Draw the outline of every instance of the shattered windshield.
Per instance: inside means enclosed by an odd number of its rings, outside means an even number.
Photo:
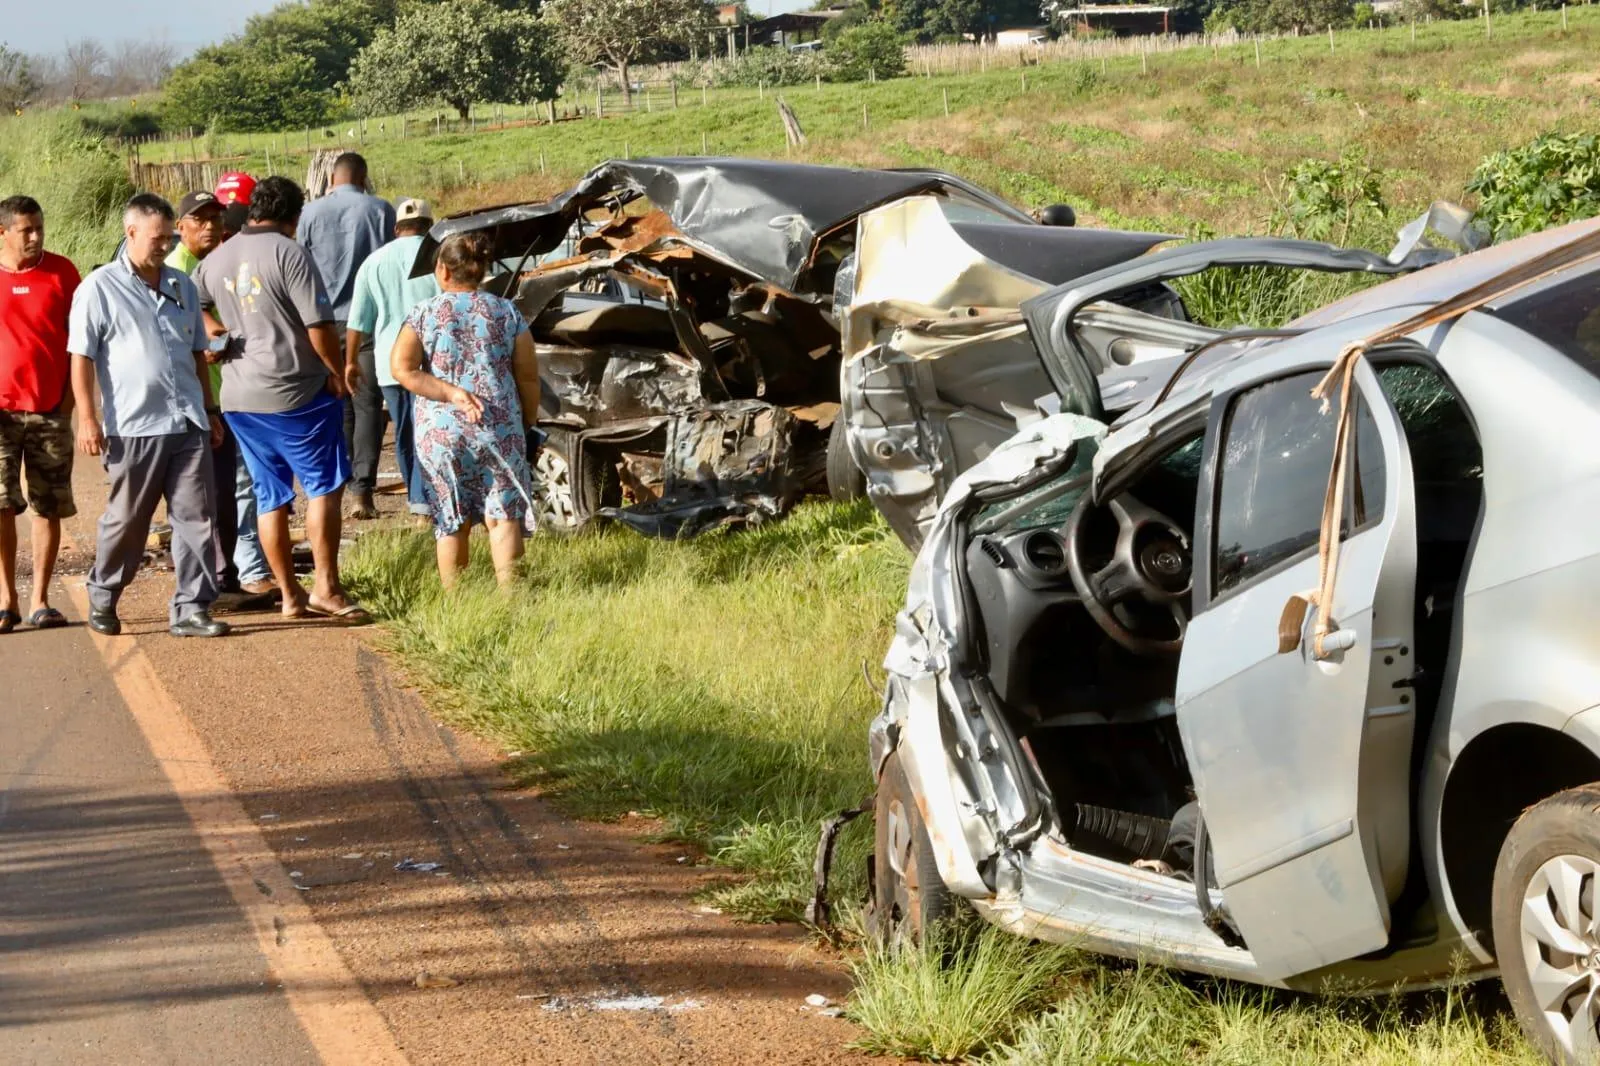
[[[1090,484],[1093,463],[1100,441],[1095,438],[1081,438],[1077,440],[1077,452],[1073,463],[1067,471],[1046,483],[1013,498],[992,503],[979,510],[973,524],[974,529],[985,530],[996,528],[1019,529],[1059,526],[1065,522]]]

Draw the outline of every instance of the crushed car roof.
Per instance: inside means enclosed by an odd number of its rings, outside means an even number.
[[[872,207],[921,192],[958,192],[1019,223],[1032,222],[1024,212],[958,177],[932,170],[869,170],[746,159],[692,157],[611,161],[594,168],[578,183],[549,201],[493,208],[441,220],[429,232],[413,267],[413,276],[430,270],[438,244],[455,233],[491,231],[497,259],[554,250],[580,215],[607,200],[623,203],[642,197],[664,212],[683,236],[714,251],[731,264],[784,289],[793,290],[810,261],[816,240]]]

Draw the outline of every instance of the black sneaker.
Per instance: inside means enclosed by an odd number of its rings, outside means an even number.
[[[122,630],[120,620],[114,610],[101,611],[91,608],[88,615],[87,624],[94,632],[107,636],[119,636]]]
[[[228,623],[214,620],[206,610],[200,610],[169,626],[169,634],[178,637],[221,637],[226,635],[232,630]]]

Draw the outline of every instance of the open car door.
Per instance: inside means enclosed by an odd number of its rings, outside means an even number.
[[[1308,368],[1303,360],[1275,359],[1282,376],[1251,374],[1251,384],[1216,395],[1210,418],[1197,533],[1195,613],[1187,632],[1177,680],[1177,715],[1226,909],[1265,979],[1282,979],[1382,948],[1389,942],[1390,906],[1406,882],[1410,835],[1410,757],[1415,708],[1411,689],[1416,541],[1411,464],[1403,429],[1369,365],[1356,369],[1360,405],[1351,439],[1342,548],[1331,610],[1333,629],[1319,657],[1312,645],[1315,609],[1308,611],[1296,646],[1280,653],[1279,624],[1290,598],[1319,585],[1318,533],[1338,417],[1309,394],[1327,367]]]

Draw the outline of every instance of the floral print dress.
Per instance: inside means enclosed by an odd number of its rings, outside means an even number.
[[[513,353],[517,337],[529,327],[514,305],[501,297],[481,292],[442,293],[413,307],[405,321],[420,337],[424,353],[424,367],[436,377],[478,396],[484,404],[479,421],[470,423],[454,406],[416,396],[414,410],[415,450],[422,471],[424,494],[434,517],[435,537],[445,537],[484,519],[523,521],[531,493],[531,475],[527,460],[523,415],[513,372]]]

